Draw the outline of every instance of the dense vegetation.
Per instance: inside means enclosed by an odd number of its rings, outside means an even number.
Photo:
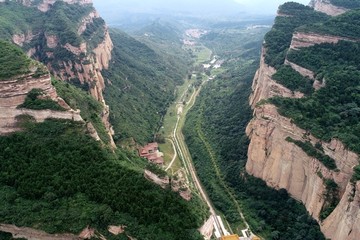
[[[35,227],[51,233],[71,232],[77,234],[88,225],[95,228],[110,239],[127,239],[126,235],[111,238],[106,230],[108,225],[126,224],[126,234],[140,239],[201,239],[196,229],[202,222],[205,216],[204,208],[200,206],[196,198],[190,202],[186,202],[177,195],[169,190],[163,190],[145,179],[141,170],[138,166],[143,160],[128,156],[120,151],[116,155],[102,148],[98,142],[84,134],[86,130],[82,123],[57,120],[48,120],[40,124],[35,124],[30,121],[22,122],[25,131],[0,138],[0,222],[23,226]]]
[[[241,222],[237,208],[238,204],[245,214],[246,218],[254,232],[261,235],[267,239],[324,239],[316,222],[307,213],[305,207],[289,197],[285,190],[277,191],[266,186],[264,182],[247,174],[244,168],[247,159],[248,139],[245,133],[245,128],[252,116],[248,102],[253,76],[257,67],[257,57],[261,41],[252,43],[249,39],[237,47],[251,46],[258,49],[251,53],[237,49],[236,61],[230,61],[224,64],[228,70],[218,75],[216,79],[206,84],[198,98],[193,110],[189,113],[184,130],[185,136],[199,176],[215,206],[224,213],[234,230],[239,231],[237,227]],[[225,53],[219,57],[227,58],[232,52]]]
[[[292,2],[281,5],[278,11],[280,16],[276,17],[274,25],[271,31],[265,36],[265,40],[266,54],[265,59],[266,63],[278,69],[284,62],[287,51],[290,47],[293,31],[298,27],[303,25],[325,20],[329,18],[326,14],[318,12],[309,7],[303,5],[298,3]]]
[[[356,39],[360,38],[360,11],[359,9],[353,10],[335,17],[329,19],[329,20],[300,27],[298,30],[306,32],[314,32],[318,33],[351,38]]]
[[[355,167],[354,168],[354,174],[352,180],[352,181],[356,182],[354,181],[360,181],[360,165],[359,165]]]
[[[324,166],[331,170],[336,170],[337,168],[336,164],[334,159],[333,159],[327,155],[320,149],[318,149],[311,144],[311,142],[305,141],[305,142],[293,139],[289,137],[285,139],[287,140],[286,141],[293,143],[302,149],[308,156],[313,157],[317,159],[322,163],[324,164]]]
[[[71,108],[75,110],[80,109],[80,114],[84,121],[92,123],[98,134],[101,140],[105,143],[109,143],[110,141],[109,136],[105,127],[102,122],[101,117],[103,113],[103,107],[101,103],[97,101],[93,98],[86,92],[76,87],[71,84],[58,80],[52,78],[52,83],[55,87],[58,94]]]
[[[0,40],[0,63],[1,67],[0,72],[0,81],[3,80],[9,80],[9,78],[20,75],[29,73],[30,71],[29,69],[32,62],[30,58],[27,57],[23,51],[19,48],[8,42]]]
[[[18,108],[24,108],[36,110],[42,110],[46,109],[58,111],[66,111],[66,110],[53,100],[48,98],[47,97],[43,98],[44,94],[44,91],[40,89],[32,89],[27,95],[23,104],[19,105]]]
[[[36,31],[41,29],[39,27],[42,23],[43,19],[38,15],[42,13],[35,9],[26,7],[14,1],[6,1],[0,4],[0,38],[10,40],[14,34],[26,33],[32,29]]]
[[[313,80],[307,77],[302,76],[301,74],[294,70],[291,66],[286,65],[282,65],[278,70],[272,77],[274,80],[284,86],[293,91],[299,91],[307,95],[311,94],[314,90],[313,85]]]
[[[279,107],[280,113],[293,119],[298,126],[309,131],[319,138],[328,141],[332,138],[339,138],[347,147],[356,152],[360,153],[359,143],[360,139],[359,131],[360,127],[359,120],[360,108],[360,98],[358,86],[360,85],[360,80],[358,67],[360,59],[357,53],[360,46],[359,43],[341,41],[337,44],[322,44],[296,51],[291,51],[288,55],[289,60],[298,64],[315,72],[319,80],[325,81],[326,86],[306,98],[300,99],[290,99],[276,98],[271,101]]]
[[[134,137],[136,141],[141,142],[151,141],[154,134],[158,129],[162,117],[165,113],[169,104],[174,98],[174,90],[176,85],[181,83],[187,72],[187,68],[182,68],[165,60],[163,56],[157,53],[146,45],[138,41],[126,34],[118,30],[111,30],[111,36],[115,47],[112,53],[112,63],[109,69],[103,72],[105,78],[109,80],[106,87],[105,98],[111,109],[111,114],[110,118],[115,130],[119,135],[116,136],[116,140],[121,140]]]
[[[360,1],[358,0],[330,0],[331,3],[337,6],[338,6],[351,9],[356,8],[360,8]]]

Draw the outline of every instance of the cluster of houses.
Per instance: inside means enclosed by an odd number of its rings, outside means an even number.
[[[139,156],[145,158],[150,162],[158,165],[162,165],[164,164],[163,153],[159,151],[158,143],[154,142],[152,143],[150,143],[143,147],[138,149],[139,153]]]

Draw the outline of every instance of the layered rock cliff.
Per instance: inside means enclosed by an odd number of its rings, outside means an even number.
[[[351,180],[353,175],[353,168],[359,164],[359,158],[357,154],[347,149],[342,142],[335,138],[328,142],[321,141],[307,131],[296,126],[294,121],[279,114],[277,107],[264,100],[277,96],[291,98],[303,97],[293,92],[274,81],[271,77],[277,70],[266,64],[264,59],[267,50],[263,49],[260,65],[253,82],[253,90],[249,100],[251,106],[254,110],[253,118],[247,127],[246,132],[250,139],[246,169],[250,174],[262,179],[270,186],[277,189],[286,189],[293,198],[302,202],[313,217],[319,221],[322,231],[327,238],[335,240],[339,239],[356,240],[359,235],[359,224],[358,219],[360,210],[359,205],[359,182],[355,183]],[[289,49],[295,50],[323,43],[337,43],[341,40],[354,41],[353,39],[310,33],[294,32]],[[333,212],[323,220],[320,219],[320,213],[326,206],[326,197],[327,189],[325,181],[334,181],[338,187],[338,191],[335,196],[340,200]],[[295,143],[296,141],[317,146],[328,156],[335,161],[336,169],[332,170],[327,167],[318,159],[311,156]],[[301,74],[314,80],[314,88],[318,89],[325,86],[325,79],[321,83],[315,80],[315,73],[286,59],[284,64],[288,65]],[[328,1],[314,1],[314,4],[325,3],[329,5]]]
[[[260,67],[257,71],[254,78],[252,88],[252,92],[250,98],[250,105],[254,108],[258,102],[276,96],[282,96],[286,97],[299,98],[303,97],[303,94],[299,92],[294,92],[273,80],[272,75],[276,73],[276,69],[272,67],[265,63],[264,55],[266,51],[263,47],[262,53],[262,57],[260,61]]]
[[[65,101],[57,95],[55,88],[51,84],[51,78],[49,73],[44,74],[41,76],[34,76],[35,68],[33,72],[26,75],[18,76],[4,81],[0,81],[0,134],[7,134],[21,129],[19,125],[21,121],[21,116],[27,116],[38,122],[42,122],[48,118],[67,119],[77,121],[83,121],[80,115],[80,111],[71,109]],[[28,94],[33,89],[41,89],[43,92],[43,98],[51,99],[61,106],[66,111],[42,110],[35,110],[20,108],[18,108],[25,100]]]

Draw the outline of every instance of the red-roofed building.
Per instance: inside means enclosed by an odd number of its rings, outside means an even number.
[[[155,143],[150,143],[145,146],[144,147],[139,149],[139,156],[147,159],[151,162],[159,165],[163,165],[164,163],[163,157],[163,153],[159,152],[158,145],[158,143],[154,142]]]

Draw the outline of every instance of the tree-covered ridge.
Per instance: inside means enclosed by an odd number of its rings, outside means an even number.
[[[110,119],[116,132],[120,134],[116,136],[116,140],[120,140],[128,138],[135,138],[136,141],[141,142],[151,141],[154,133],[158,130],[161,118],[165,113],[169,104],[174,98],[174,90],[176,85],[182,82],[187,72],[187,68],[182,68],[167,61],[160,55],[146,45],[138,41],[126,34],[117,30],[111,30],[111,37],[114,44],[114,49],[112,53],[112,63],[108,70],[103,71],[104,77],[109,80],[106,87],[105,98],[110,107],[111,111]]]
[[[17,76],[31,73],[35,77],[39,77],[43,75],[48,73],[46,67],[39,63],[31,59],[18,47],[6,41],[0,40],[0,80],[8,80],[12,78]]]
[[[266,51],[265,60],[267,64],[276,68],[279,68],[284,62],[286,54],[290,46],[293,33],[296,28],[303,25],[326,20],[330,18],[330,17],[323,13],[318,12],[311,8],[298,3],[291,2],[283,4],[279,8],[279,16],[276,17],[275,22],[272,29],[265,37],[265,43]]]
[[[107,225],[127,225],[126,234],[141,239],[201,239],[196,229],[200,226],[206,214],[205,210],[196,198],[188,203],[170,190],[164,190],[145,179],[142,170],[136,166],[147,164],[142,160],[120,152],[114,154],[102,148],[100,144],[86,134],[86,128],[80,123],[70,121],[48,120],[38,125],[28,121],[23,122],[26,131],[0,138],[0,222],[32,227],[52,233],[71,232],[77,234],[88,225],[95,228],[110,239],[127,239],[126,235],[112,236],[107,232]]]
[[[357,10],[352,10],[338,16],[330,18],[326,21],[303,26],[297,29],[298,31],[307,32],[313,32],[321,34],[345,37],[354,39],[359,41],[360,37],[360,9],[355,9]]]
[[[296,99],[276,98],[271,100],[279,107],[280,113],[293,119],[298,126],[309,131],[319,138],[328,141],[332,138],[339,138],[347,147],[360,154],[360,125],[359,121],[360,113],[360,96],[359,92],[360,78],[360,72],[358,68],[360,61],[358,53],[360,48],[360,43],[342,41],[337,44],[322,44],[296,51],[291,51],[288,56],[289,60],[306,68],[310,69],[316,73],[316,77],[321,81],[325,81],[325,87],[315,92],[311,96],[301,99]]]
[[[347,8],[349,9],[360,8],[360,1],[358,0],[330,0],[330,2],[334,5],[341,7]]]

